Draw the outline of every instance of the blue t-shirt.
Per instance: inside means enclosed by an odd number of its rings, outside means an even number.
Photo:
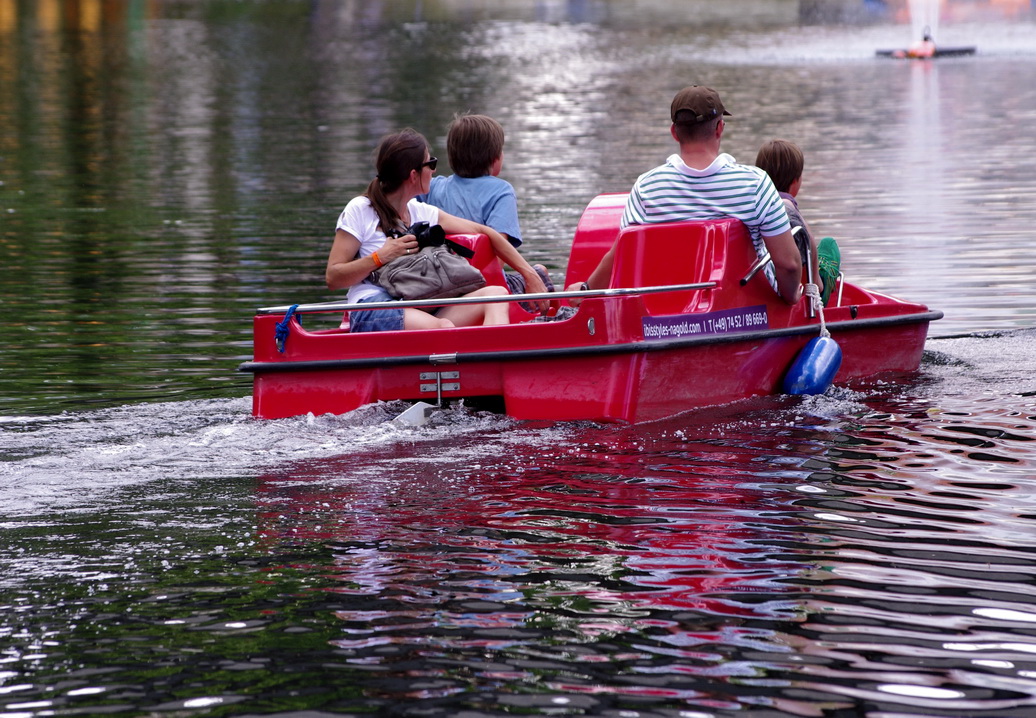
[[[522,242],[518,219],[516,195],[510,183],[498,177],[488,175],[472,178],[451,175],[433,177],[428,194],[417,198],[435,206],[449,214],[485,225],[507,236],[513,246],[518,247]]]

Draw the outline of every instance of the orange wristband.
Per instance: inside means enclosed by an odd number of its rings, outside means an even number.
[[[370,256],[374,262],[377,268],[383,267],[383,263],[378,255],[377,251],[374,251]]]

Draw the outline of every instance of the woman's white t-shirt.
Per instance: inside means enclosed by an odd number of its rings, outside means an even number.
[[[369,256],[383,246],[387,236],[381,231],[377,214],[366,196],[358,196],[350,201],[340,215],[335,230],[344,230],[360,241],[360,246],[357,256],[361,258]],[[439,224],[439,208],[411,199],[407,205],[413,223],[424,221],[432,225]],[[356,303],[364,299],[384,294],[384,289],[367,279],[349,288],[347,299],[348,303]]]

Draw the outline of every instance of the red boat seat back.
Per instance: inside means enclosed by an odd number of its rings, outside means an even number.
[[[727,285],[744,275],[755,261],[756,255],[747,229],[743,223],[735,219],[630,226],[620,233],[619,227],[626,194],[599,195],[588,206],[578,224],[570,259],[567,284],[586,280],[610,247],[618,243],[609,287],[640,287],[707,282],[723,283],[725,270],[729,275]],[[715,300],[716,291],[692,291],[643,295],[644,304],[650,314],[665,314],[707,310]]]
[[[722,283],[724,269],[746,271],[756,256],[746,228],[740,220],[723,219],[710,221],[628,226],[619,236],[610,287],[643,287],[710,282]],[[714,298],[714,291],[690,290],[644,295],[643,302],[650,314],[665,314],[708,310]]]
[[[578,222],[569,258],[565,286],[586,280],[597,266],[604,255],[612,246],[619,233],[620,221],[627,195],[626,193],[600,195],[591,200]]]
[[[487,285],[508,286],[504,277],[503,264],[493,249],[491,241],[487,235],[481,234],[459,234],[449,235],[450,239],[471,249],[476,253],[468,260],[472,265],[480,270],[486,279]],[[526,312],[515,302],[511,302],[510,307],[510,318],[512,322],[526,321],[534,316]]]
[[[481,271],[490,285],[499,284],[506,286],[503,274],[503,265],[496,256],[488,236],[481,234],[453,234],[448,237],[452,240],[473,250],[475,254],[468,261]]]

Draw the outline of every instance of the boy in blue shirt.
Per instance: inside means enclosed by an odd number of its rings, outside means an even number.
[[[418,198],[453,215],[483,224],[503,234],[514,247],[519,247],[522,243],[518,217],[516,195],[511,184],[498,176],[503,164],[504,131],[499,122],[485,115],[463,114],[455,117],[448,129],[446,146],[449,163],[454,174],[447,176],[435,176],[432,180],[427,195]],[[505,278],[511,294],[525,293],[526,289],[524,278],[517,274],[507,272]],[[548,291],[553,291],[553,286],[544,266],[536,263],[534,268]],[[529,303],[524,302],[520,305],[529,312],[535,311]]]

